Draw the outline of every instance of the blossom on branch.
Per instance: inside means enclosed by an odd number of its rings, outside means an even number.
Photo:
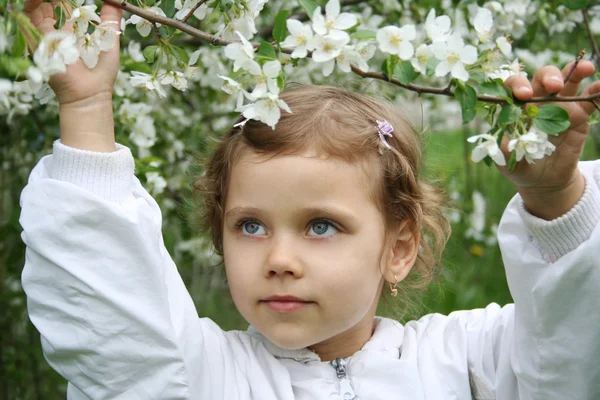
[[[258,74],[253,73],[256,85],[250,96],[256,99],[266,96],[268,92],[277,95],[279,94],[280,90],[277,83],[277,79],[281,71],[281,63],[277,60],[273,60],[265,63],[262,67]]]
[[[136,29],[141,36],[145,37],[149,35],[151,31],[153,24],[149,21],[139,16],[134,14],[126,22],[126,24],[136,24]],[[147,8],[147,10],[161,16],[166,17],[166,16],[162,9],[153,5],[152,7]],[[160,23],[156,23],[157,28],[161,26]]]
[[[42,83],[47,82],[50,77],[57,73],[62,73],[66,71],[66,65],[74,64],[79,58],[79,52],[76,46],[76,39],[74,35],[64,31],[55,31],[46,34],[40,42],[33,56],[34,66],[29,67],[27,71],[27,76],[36,86],[36,92],[40,88]]]
[[[525,135],[509,140],[508,149],[511,152],[516,151],[516,160],[521,161],[524,157],[528,163],[533,164],[535,159],[540,159],[547,155],[551,155],[555,149],[554,145],[548,141],[548,135],[535,127],[532,127]]]
[[[414,47],[410,41],[414,40],[416,37],[416,30],[414,25],[406,25],[401,28],[394,26],[387,26],[378,30],[376,36],[377,41],[379,44],[379,49],[385,53],[397,55],[403,60],[408,60],[414,55]]]
[[[242,114],[247,120],[251,119],[260,121],[275,129],[275,126],[281,116],[280,109],[287,111],[288,113],[292,113],[288,105],[275,94],[268,93],[266,98],[261,99],[255,102],[242,107]]]
[[[339,56],[344,46],[350,41],[350,37],[346,32],[340,31],[336,31],[324,36],[316,35],[313,42],[315,51],[313,51],[312,56],[313,61],[320,63],[326,62],[334,59]]]
[[[226,46],[224,50],[224,53],[226,57],[234,61],[233,71],[236,72],[240,69],[247,70],[254,74],[259,74],[261,70],[260,65],[254,59],[254,49],[252,45],[240,32],[236,32],[236,33],[240,39],[240,42],[231,43]]]
[[[460,35],[455,33],[450,36],[446,42],[436,42],[431,45],[436,58],[441,62],[436,66],[435,75],[439,77],[446,76],[449,72],[452,77],[466,82],[469,78],[469,73],[465,70],[465,65],[469,65],[475,63],[478,57],[476,48],[471,45],[465,45],[463,40]]]
[[[155,91],[161,97],[166,97],[166,93],[161,84],[153,75],[148,74],[137,71],[131,71],[132,76],[130,78],[130,84],[134,87],[139,87],[148,91]]]
[[[425,23],[425,30],[428,38],[434,42],[439,41],[446,41],[451,31],[451,21],[449,17],[445,15],[443,15],[436,17],[436,12],[433,7],[428,14]]]
[[[473,162],[479,162],[488,156],[497,164],[501,166],[505,166],[506,162],[505,158],[497,143],[497,138],[489,134],[481,134],[467,138],[468,142],[473,143],[478,142],[472,153],[472,158]]]
[[[83,5],[85,0],[75,0],[78,7],[73,10],[70,18],[66,20],[66,23],[72,23],[74,30],[77,35],[85,35],[88,30],[90,20],[99,24],[101,21],[99,16],[95,11],[97,7],[96,5]]]
[[[292,48],[294,49],[290,56],[293,58],[304,58],[307,56],[308,52],[314,50],[313,37],[313,33],[310,25],[306,24],[294,19],[289,19],[285,22],[290,33],[281,44],[282,48]]]
[[[340,5],[339,0],[329,0],[325,7],[326,14],[325,17],[321,14],[321,7],[317,7],[313,13],[312,20],[313,31],[319,35],[325,35],[343,31],[352,27],[357,24],[358,20],[354,14],[348,13],[340,13]]]

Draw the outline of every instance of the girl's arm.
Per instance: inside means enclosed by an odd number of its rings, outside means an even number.
[[[128,149],[121,146],[113,153],[101,153],[75,149],[56,142],[53,155],[43,158],[35,168],[21,196],[23,239],[27,246],[25,267],[22,275],[23,287],[27,294],[30,318],[41,334],[44,353],[51,366],[70,382],[69,398],[114,399],[211,399],[236,398],[243,390],[231,382],[244,380],[234,361],[234,355],[239,359],[245,353],[235,349],[239,344],[208,319],[199,319],[191,299],[163,243],[161,232],[161,214],[157,204],[133,175],[133,159]]]

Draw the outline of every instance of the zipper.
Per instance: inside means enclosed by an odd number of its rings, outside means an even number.
[[[343,400],[353,400],[356,396],[350,384],[350,382],[347,376],[347,359],[339,358],[331,361],[331,365],[335,368],[338,380],[340,378],[340,395]]]

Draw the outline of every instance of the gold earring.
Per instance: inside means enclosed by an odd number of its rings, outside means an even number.
[[[390,292],[392,297],[396,297],[398,293],[397,284],[398,286],[398,281],[395,275],[394,274],[395,284],[394,282],[393,286],[391,282],[388,282],[390,287]]]

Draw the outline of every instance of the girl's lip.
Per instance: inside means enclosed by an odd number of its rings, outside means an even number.
[[[265,301],[277,301],[284,302],[282,301],[301,302],[311,302],[295,296],[287,295],[274,295],[262,300]]]
[[[313,302],[301,301],[292,301],[270,300],[261,301],[268,307],[272,310],[277,312],[284,313],[294,312],[301,309],[313,304]]]

